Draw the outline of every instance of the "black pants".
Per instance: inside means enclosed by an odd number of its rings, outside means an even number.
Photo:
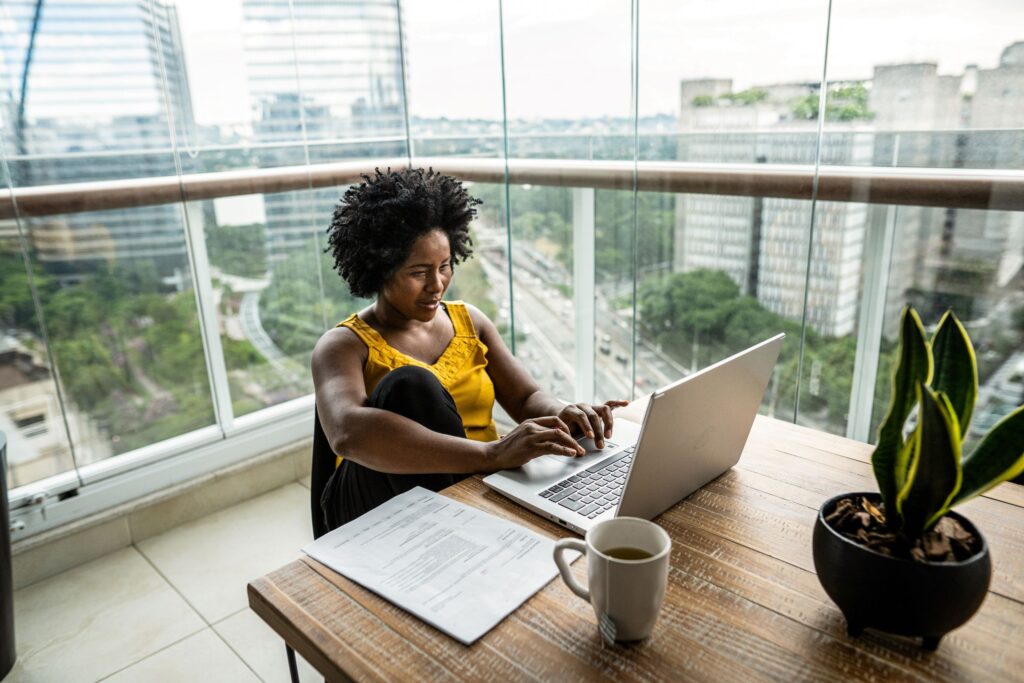
[[[439,491],[463,479],[468,475],[435,473],[425,474],[392,474],[376,471],[346,458],[328,480],[320,500],[327,528],[333,529],[356,518],[392,498],[417,486]],[[431,372],[417,366],[404,366],[389,372],[378,384],[366,405],[400,414],[436,432],[465,438],[464,426],[453,399]]]

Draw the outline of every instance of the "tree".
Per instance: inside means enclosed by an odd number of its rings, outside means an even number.
[[[1012,329],[1016,330],[1019,334],[1024,334],[1024,304],[1014,309],[1011,319]]]
[[[260,295],[260,317],[264,328],[279,348],[287,354],[304,358],[310,356],[316,342],[324,331],[324,320],[330,327],[365,306],[368,301],[351,296],[346,285],[333,269],[333,258],[321,250],[314,236],[302,247],[289,252],[285,259],[274,264],[271,271],[271,283]],[[323,281],[323,294],[320,287],[320,277]]]
[[[863,84],[857,83],[845,86],[831,86],[826,94],[826,120],[834,121],[872,120],[876,114],[868,109],[868,92]],[[819,93],[812,93],[806,96],[797,99],[790,105],[794,118],[806,120],[817,119],[819,107]]]
[[[0,256],[0,324],[7,328],[15,328],[38,332],[38,324],[35,304],[22,257],[19,253],[3,252]],[[47,297],[54,287],[52,280],[43,273],[34,273],[36,290],[45,301]]]
[[[758,88],[751,88],[737,93],[729,93],[721,97],[732,102],[743,106],[749,106],[768,99],[768,91]]]
[[[265,226],[259,223],[244,225],[219,225],[212,223],[206,226],[206,242],[210,263],[227,273],[247,277],[261,277],[267,272],[267,256],[265,242]]]

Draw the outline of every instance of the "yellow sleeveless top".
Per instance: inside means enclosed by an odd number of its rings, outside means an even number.
[[[462,301],[441,302],[454,326],[455,335],[446,349],[434,364],[428,364],[407,355],[390,346],[378,332],[355,314],[338,324],[353,331],[368,348],[368,357],[363,371],[366,394],[371,395],[379,381],[390,371],[406,365],[422,367],[433,373],[453,398],[468,438],[479,441],[495,441],[498,436],[492,412],[495,396],[493,383],[486,371],[488,347],[479,339],[467,308]],[[342,461],[339,455],[336,466]]]

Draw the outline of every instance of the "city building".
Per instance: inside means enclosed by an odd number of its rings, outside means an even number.
[[[320,0],[244,0],[244,46],[248,84],[254,116],[253,137],[259,148],[257,164],[265,167],[336,161],[348,158],[404,154],[403,65],[396,3],[389,0],[353,0],[345,2],[324,2]],[[267,252],[271,261],[280,261],[292,250],[302,248],[326,229],[339,197],[336,189],[272,194],[265,197]]]
[[[148,0],[120,0],[89,8],[76,3],[37,3],[24,0],[3,3],[4,19],[13,30],[0,32],[0,98],[4,147],[15,186],[44,185],[138,177],[175,175],[174,141],[181,143],[194,127],[176,8]],[[185,264],[184,220],[180,207],[166,205],[134,209],[23,219],[22,227],[34,258],[52,272],[71,278],[98,266],[133,259],[151,259],[165,275]],[[102,22],[105,28],[103,42],[81,30],[82,21]],[[12,220],[0,223],[3,240],[9,244],[19,231]]]
[[[745,294],[755,297],[768,310],[798,322],[803,314],[805,281],[807,285],[807,322],[823,336],[843,336],[855,328],[867,208],[860,204],[819,202],[816,208],[811,272],[807,273],[809,228],[811,221],[810,201],[759,197],[733,197],[686,194],[677,199],[674,271],[685,272],[701,268],[725,270]],[[733,93],[730,79],[700,79],[681,83],[680,138],[678,156],[680,161],[716,163],[814,164],[817,148],[817,122],[798,109],[803,103],[817,102],[817,84],[779,84]],[[830,124],[821,149],[822,164],[861,164],[870,162],[872,138],[859,132],[864,124],[857,121]]]

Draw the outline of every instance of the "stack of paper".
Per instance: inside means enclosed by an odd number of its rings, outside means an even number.
[[[391,500],[355,520],[331,532],[302,549],[308,555],[468,645],[488,631],[558,574],[552,556],[554,542],[520,526],[419,487]]]

